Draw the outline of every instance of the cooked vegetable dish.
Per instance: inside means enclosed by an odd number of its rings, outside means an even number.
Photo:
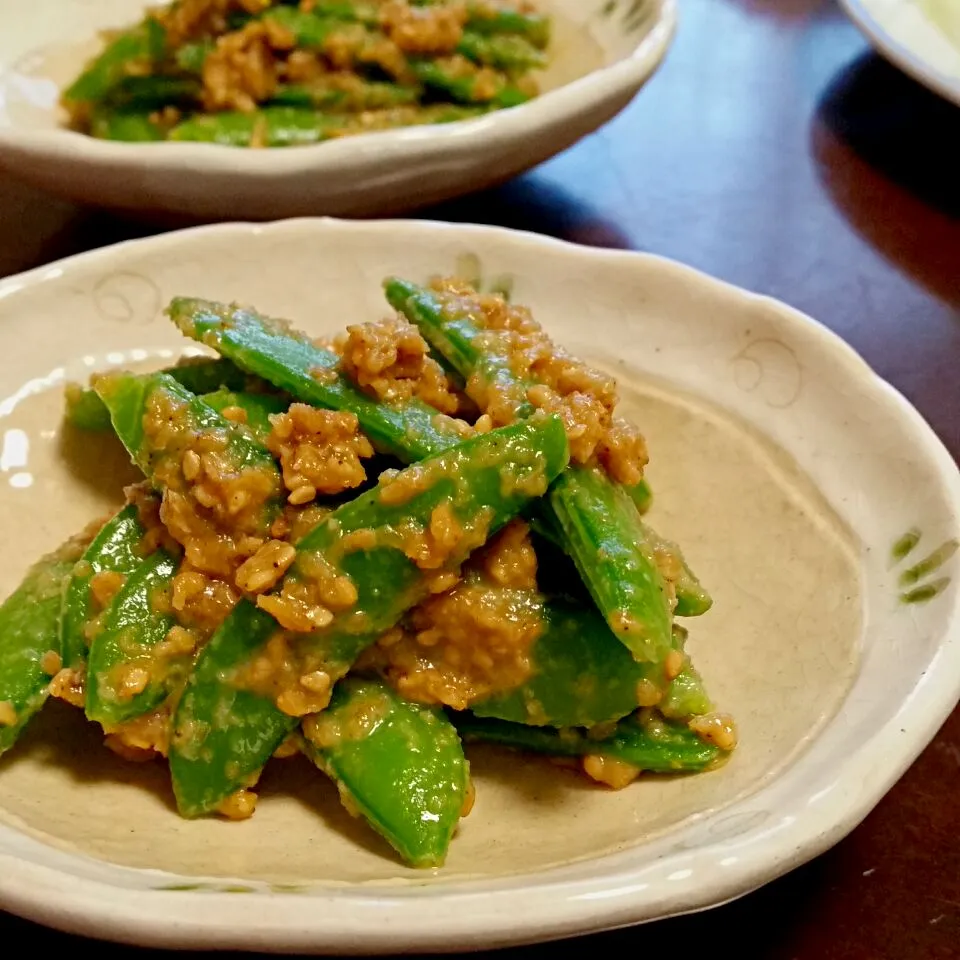
[[[50,695],[72,704],[103,729],[107,747],[130,762],[167,758],[178,812],[188,818],[217,814],[239,820],[254,814],[258,779],[270,759],[303,754],[335,782],[347,810],[364,818],[412,866],[442,865],[459,820],[475,802],[462,742],[487,742],[553,757],[611,788],[624,788],[642,773],[693,773],[717,766],[737,744],[733,721],[715,709],[685,649],[687,632],[678,620],[707,613],[712,601],[674,544],[657,535],[643,517],[652,496],[643,476],[648,452],[639,430],[616,414],[616,383],[554,345],[526,308],[455,279],[435,279],[425,286],[392,277],[383,286],[394,315],[321,343],[246,306],[178,297],[166,311],[181,332],[219,354],[148,374],[110,371],[67,389],[68,429],[115,432],[144,478],[126,489],[122,507],[38,562],[0,610],[0,752],[6,751]]]
[[[535,71],[545,66],[550,23],[526,0],[181,0],[149,12],[138,26],[110,35],[103,50],[61,95],[73,127],[99,138],[124,141],[198,141],[245,147],[274,147],[310,144],[341,136],[418,124],[446,123],[521,104],[537,94]]]

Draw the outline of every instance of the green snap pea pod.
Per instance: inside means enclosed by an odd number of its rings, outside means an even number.
[[[93,112],[90,122],[90,133],[94,138],[126,142],[156,142],[164,139],[164,132],[160,125],[151,118],[151,110],[121,109],[112,109],[101,106]]]
[[[168,105],[177,106],[196,101],[200,98],[201,90],[199,82],[195,78],[163,75],[126,77],[115,86],[107,96],[106,101],[110,106],[136,110],[154,110]]]
[[[71,540],[32,566],[21,584],[0,607],[0,755],[11,747],[31,717],[38,712],[47,698],[51,675],[58,670],[60,655],[59,629],[64,588],[75,564],[86,546],[86,541],[78,537]]]
[[[353,412],[358,418],[360,426],[378,451],[393,455],[406,462],[417,461],[456,444],[461,438],[438,417],[435,409],[415,399],[404,403],[384,404],[371,398],[338,372],[339,356],[318,347],[306,336],[292,329],[286,323],[244,308],[199,299],[175,298],[166,311],[182,333],[214,349],[244,370],[268,381],[298,400],[319,407]]]
[[[387,299],[391,306],[418,327],[426,340],[465,380],[476,375],[512,400],[517,419],[522,419],[532,414],[536,408],[527,398],[527,392],[532,383],[520,380],[513,371],[508,352],[498,349],[495,339],[485,343],[482,329],[471,315],[451,315],[432,292],[402,280],[391,278],[384,285]]]
[[[161,371],[170,376],[193,393],[203,394],[217,390],[222,387],[233,390],[247,390],[251,378],[228,360],[217,358],[201,358],[167,368]],[[91,388],[83,388],[76,384],[70,384],[65,391],[65,415],[67,422],[76,427],[87,430],[108,430],[112,428],[109,411],[95,390]]]
[[[486,35],[499,34],[516,34],[524,37],[537,48],[543,49],[548,46],[550,38],[550,20],[547,16],[522,12],[515,9],[495,6],[485,0],[473,0],[467,4],[467,17],[466,26],[470,31]],[[434,6],[441,0],[412,0],[413,6]]]
[[[343,19],[336,16],[324,16],[322,10],[315,13],[301,10],[297,7],[287,6],[278,6],[270,9],[263,15],[263,19],[271,21],[284,28],[294,35],[297,48],[314,49],[321,49],[329,37],[344,26]]]
[[[407,702],[380,681],[348,678],[336,686],[328,710],[303,722],[306,755],[335,781],[347,810],[360,815],[414,867],[441,867],[465,803],[469,782],[469,770],[457,732],[441,711]]]
[[[88,719],[99,722],[107,728],[146,713],[160,704],[183,678],[192,661],[190,654],[167,658],[157,657],[155,648],[163,641],[176,621],[163,605],[158,607],[158,594],[168,588],[179,562],[162,550],[156,550],[131,573],[109,607],[102,627],[93,637],[88,654],[85,711]]]
[[[703,615],[712,607],[713,600],[688,565],[678,545],[661,537],[646,524],[642,524],[648,539],[655,551],[668,553],[675,561],[679,569],[679,575],[673,584],[677,602],[674,612],[676,616],[693,617]]]
[[[653,501],[653,492],[647,480],[643,478],[640,482],[633,486],[627,488],[628,492],[633,500],[636,507],[641,516],[647,513],[652,505]]]
[[[217,412],[222,413],[232,407],[242,409],[246,416],[244,423],[258,442],[265,443],[273,428],[269,417],[286,411],[289,406],[289,401],[283,397],[267,394],[240,393],[222,388],[215,392],[202,395],[201,399]]]
[[[248,662],[279,629],[276,621],[249,601],[241,600],[224,623],[202,649],[184,687],[173,717],[169,756],[173,787],[178,809],[183,817],[193,818],[214,812],[221,802],[256,776],[276,749],[297,726],[299,719],[279,711],[272,699],[225,681],[238,666]]]
[[[470,705],[475,715],[537,726],[568,727],[589,727],[618,720],[642,706],[649,706],[651,693],[656,696],[665,685],[662,664],[636,661],[612,633],[602,617],[592,608],[560,598],[545,599],[537,594],[530,594],[522,601],[540,614],[542,631],[532,646],[530,653],[532,672],[530,679],[517,688]],[[688,667],[666,687],[662,701],[670,717],[688,717],[709,712],[712,708],[697,674]]]
[[[108,410],[94,390],[86,389],[75,383],[69,383],[64,392],[65,403],[64,417],[67,424],[82,430],[102,432],[108,430],[112,427]]]
[[[254,112],[228,111],[216,113],[196,113],[171,128],[169,140],[214,143],[222,146],[247,147],[254,143],[268,147],[282,147],[317,143],[327,139],[342,127],[343,121],[339,118],[326,116],[311,109],[283,106],[272,106]]]
[[[469,30],[464,32],[456,50],[476,63],[511,72],[542,68],[546,66],[546,55],[526,39],[518,35],[487,35]]]
[[[280,586],[310,579],[310,570],[323,569],[349,578],[356,590],[356,602],[315,632],[292,634],[299,649],[308,652],[334,682],[346,674],[362,651],[428,593],[427,575],[404,552],[403,530],[416,531],[416,524],[428,526],[438,505],[447,505],[466,536],[453,547],[443,566],[429,572],[458,567],[468,553],[505,524],[562,469],[569,455],[565,434],[559,418],[534,419],[473,438],[409,468],[337,509],[297,543],[297,555]],[[270,616],[243,600],[201,652],[174,715],[170,760],[178,807],[187,817],[208,813],[261,769],[291,727],[271,696],[244,689],[244,672],[265,642],[280,629]],[[399,503],[381,495],[394,482],[413,494]],[[255,739],[246,735],[253,723],[265,732]]]
[[[351,0],[315,0],[310,11],[313,16],[321,18],[331,18],[337,20],[362,23],[371,26],[376,26],[379,22],[379,11],[375,5]]]
[[[550,19],[542,15],[524,13],[514,10],[495,7],[483,1],[468,3],[468,12],[467,27],[474,32],[484,34],[514,34],[524,37],[533,45],[542,50],[548,46],[550,38]]]
[[[718,762],[724,754],[719,748],[703,740],[684,725],[666,722],[655,717],[644,719],[639,714],[622,720],[611,735],[600,739],[592,738],[587,730],[573,728],[561,729],[532,727],[504,721],[478,718],[468,713],[458,713],[451,716],[452,721],[466,742],[489,742],[515,749],[556,756],[577,757],[592,755],[608,757],[629,763],[642,770],[660,773],[694,772],[703,770]]]
[[[671,649],[671,618],[664,581],[657,565],[653,547],[645,537],[635,506],[627,493],[598,469],[572,466],[561,476],[550,491],[548,502],[554,520],[563,537],[566,552],[571,556],[585,585],[614,632],[637,659],[662,663]]]
[[[440,569],[457,569],[472,549],[479,546],[546,489],[546,485],[562,470],[569,456],[566,439],[560,419],[552,416],[535,418],[471,438],[439,454],[406,468],[394,479],[386,480],[338,509],[297,543],[297,554],[286,580],[308,580],[319,559],[353,581],[358,597],[352,609],[336,616],[329,627],[309,636],[310,648],[319,652],[334,675],[343,675],[373,638],[394,625],[404,613],[427,595],[425,572],[408,555],[403,545],[403,529],[429,528],[436,509],[448,507],[464,535]],[[335,560],[358,531],[374,531],[374,543],[362,549],[351,549]],[[396,503],[389,489],[395,483],[414,492]]]
[[[480,78],[475,71],[465,72],[443,60],[411,60],[410,67],[417,80],[427,87],[442,93],[458,103],[467,104],[488,103],[501,108],[508,108],[522,104],[531,99],[530,94],[521,89],[503,75],[497,76],[491,85],[486,77]]]
[[[643,524],[643,529],[651,548],[657,553],[663,551],[670,554],[679,569],[679,574],[673,583],[676,599],[675,615],[687,617],[701,616],[710,609],[713,601],[687,563],[680,549],[676,544],[661,537],[647,525]],[[551,511],[542,508],[541,504],[535,504],[527,512],[526,518],[532,530],[558,550],[564,550],[564,537],[553,520]],[[636,504],[638,499],[644,496],[643,488],[650,489],[644,481],[634,487],[624,488]]]
[[[681,719],[701,716],[712,711],[713,707],[706,693],[699,673],[693,665],[688,662],[684,669],[667,687],[662,700],[657,705],[657,710],[666,717]]]
[[[499,393],[512,394],[518,418],[528,416],[535,407],[526,399],[527,391],[533,384],[517,378],[513,371],[509,354],[498,349],[495,341],[484,341],[484,331],[471,316],[449,316],[429,291],[400,279],[391,279],[385,282],[385,292],[391,305],[419,327],[437,355],[443,358],[445,366],[457,372],[462,380],[477,372],[485,382],[497,385]],[[627,489],[641,513],[646,512],[652,501],[652,492],[647,481],[641,480],[636,486]]]
[[[285,495],[280,469],[270,452],[247,427],[229,420],[166,374],[160,373],[138,377],[124,372],[97,376],[93,385],[109,409],[114,430],[135,463],[163,496],[164,504],[187,522],[216,522],[219,537],[179,537],[191,565],[200,571],[222,577],[233,575],[237,554],[235,548],[243,536],[268,537],[282,510]],[[241,490],[231,479],[232,492],[217,493],[208,482],[206,472],[211,467],[222,477],[243,478]],[[243,502],[234,507],[234,492],[243,494]],[[211,512],[210,520],[196,512],[202,507]]]
[[[288,85],[279,87],[270,100],[270,104],[320,110],[351,111],[378,110],[417,103],[420,95],[418,88],[387,82],[358,80],[349,86],[323,81],[302,85]]]
[[[91,591],[91,581],[96,574],[109,571],[128,576],[143,563],[144,557],[139,548],[145,531],[139,521],[137,507],[129,504],[107,522],[93,540],[73,570],[67,585],[60,628],[60,647],[63,666],[75,668],[86,660],[88,643],[85,630],[94,613]]]
[[[534,538],[537,555],[537,579],[541,593],[547,597],[546,668],[539,666],[540,656],[536,644],[532,655],[548,699],[565,696],[580,699],[586,689],[597,706],[596,716],[614,716],[625,701],[630,688],[609,680],[611,676],[623,683],[634,682],[639,705],[648,706],[652,689],[644,680],[663,692],[656,709],[671,719],[700,716],[714,709],[700,676],[685,652],[688,631],[674,621],[672,633],[673,649],[685,656],[680,674],[664,685],[666,665],[636,661],[613,634],[591,601],[572,561],[562,550],[559,537],[544,537],[540,534]],[[551,726],[592,726],[603,721],[588,718],[579,720],[550,720]],[[520,704],[508,697],[506,702],[514,712],[503,720],[521,720]],[[550,641],[555,622],[559,623],[559,633],[571,637],[564,644]],[[531,528],[536,535],[542,527],[543,513],[532,517]],[[531,693],[527,695],[536,703],[538,698]],[[530,707],[525,697],[523,707]]]
[[[671,616],[664,582],[632,499],[602,471],[571,465],[555,483],[545,503],[536,506],[545,516],[543,531],[557,534],[597,605],[615,633],[637,659],[662,663],[671,649]],[[468,379],[475,371],[502,388],[506,396],[514,395],[518,417],[528,415],[527,384],[517,379],[510,368],[509,359],[468,312],[454,313],[431,291],[397,278],[384,282],[388,302],[421,329],[424,337]]]
[[[438,103],[420,107],[410,113],[411,119],[408,123],[397,125],[438,125],[472,119],[481,116],[489,112],[489,106],[482,104],[473,104],[469,105]]]
[[[270,453],[242,427],[228,420],[166,373],[159,373],[137,376],[125,373],[108,373],[97,378],[94,387],[109,410],[114,428],[135,463],[152,480],[158,468],[172,465],[175,470],[183,469],[172,460],[182,455],[178,442],[183,433],[203,433],[223,438],[235,469],[257,468],[269,471],[276,477],[279,495],[279,471]],[[174,421],[173,436],[162,435],[161,444],[157,445],[146,430],[144,420],[154,402],[166,404]],[[272,517],[265,517],[265,527],[272,521]]]
[[[351,134],[375,132],[408,126],[452,123],[482,115],[485,109],[449,104],[437,104],[424,107],[401,106],[377,110],[366,110],[358,114],[323,113],[312,109],[290,106],[266,106],[256,112],[246,113],[240,111],[193,115],[172,128],[167,136],[170,140],[205,142],[236,147],[264,146],[278,148],[312,144]]]
[[[100,101],[118,84],[133,73],[142,71],[142,67],[151,65],[163,56],[166,39],[165,29],[154,18],[147,18],[142,24],[116,38],[88,65],[84,71],[64,92],[63,99],[69,103],[94,103]]]
[[[199,41],[183,44],[175,51],[174,60],[178,68],[190,74],[197,75],[202,73],[204,63],[208,54],[215,48],[215,42],[208,40]]]

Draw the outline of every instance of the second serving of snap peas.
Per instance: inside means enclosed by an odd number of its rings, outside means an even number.
[[[238,147],[283,147],[313,144],[334,138],[406,126],[449,123],[520,105],[538,94],[535,73],[548,65],[549,18],[530,12],[528,0],[484,0],[466,4],[459,0],[439,0],[425,5],[414,0],[189,0],[176,0],[149,12],[142,22],[118,33],[61,94],[73,126],[95,137],[126,142],[191,141]]]
[[[615,383],[553,345],[527,310],[450,278],[423,284],[392,278],[385,286],[393,317],[356,324],[323,343],[247,306],[177,297],[166,311],[181,331],[220,355],[153,373],[111,372],[69,389],[65,429],[113,431],[144,477],[124,492],[125,504],[34,566],[0,610],[0,752],[7,750],[50,694],[76,706],[103,728],[106,745],[125,760],[166,759],[179,814],[246,819],[256,809],[258,779],[271,760],[302,752],[331,782],[349,811],[364,820],[411,867],[441,866],[475,794],[463,745],[478,740],[508,748],[506,770],[517,750],[567,758],[598,784],[622,789],[645,772],[690,774],[717,768],[737,743],[733,720],[717,712],[688,651],[688,632],[675,618],[703,615],[712,603],[679,549],[650,526],[644,438],[618,414]],[[516,42],[490,49],[538,50],[545,39],[522,14],[467,3],[471,37],[497,41],[501,21]],[[333,16],[369,31],[377,5],[318,3],[309,16]],[[294,24],[303,12],[291,8],[278,17]],[[112,72],[102,65],[97,82],[108,85]]]

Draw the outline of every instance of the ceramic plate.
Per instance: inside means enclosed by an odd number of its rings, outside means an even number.
[[[77,200],[144,213],[182,216],[197,220],[246,218],[261,219],[314,214],[381,216],[436,202],[503,181],[565,149],[609,120],[631,100],[664,58],[675,28],[675,0],[545,0],[539,5],[555,19],[550,67],[542,77],[543,95],[520,107],[453,124],[394,130],[296,148],[247,150],[191,143],[132,144],[101,141],[64,129],[57,95],[97,49],[96,31],[136,22],[145,10],[143,0],[92,0],[64,5],[60,0],[34,0],[29,4],[0,1],[0,95],[0,168],[35,185]]]
[[[920,416],[831,332],[799,313],[654,256],[587,249],[500,229],[427,223],[303,221],[264,226],[232,225],[197,229],[97,251],[0,283],[0,437],[0,538],[0,593],[11,590],[29,562],[113,504],[130,471],[115,444],[62,429],[62,383],[108,366],[168,363],[185,345],[160,312],[176,293],[238,300],[290,319],[316,335],[386,314],[378,283],[388,273],[418,279],[454,271],[530,305],[558,342],[618,376],[626,412],[643,426],[652,453],[653,524],[680,543],[716,601],[708,616],[691,622],[690,648],[717,702],[739,719],[742,746],[723,769],[687,779],[647,779],[617,793],[602,789],[548,763],[489,750],[470,751],[479,796],[441,871],[406,870],[364,825],[343,813],[331,784],[295,759],[269,770],[256,816],[245,822],[183,821],[174,814],[165,766],[124,764],[102,747],[97,733],[71,710],[52,703],[0,766],[0,906],[60,928],[142,944],[336,953],[453,950],[533,941],[643,921],[706,907],[743,894],[823,851],[855,827],[930,740],[960,693],[960,596],[958,558],[960,483],[956,466]]]
[[[848,13],[882,54],[921,83],[960,106],[960,5],[954,0],[840,0]]]

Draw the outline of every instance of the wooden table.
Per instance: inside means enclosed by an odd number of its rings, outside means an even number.
[[[423,216],[509,225],[589,244],[645,250],[673,257],[741,286],[783,299],[832,327],[917,406],[957,458],[960,450],[960,111],[933,96],[872,54],[832,0],[681,0],[682,27],[667,63],[631,107],[604,130],[536,171],[500,189],[428,211]],[[852,835],[818,860],[734,904],[704,914],[585,939],[573,949],[609,954],[656,955],[675,950],[693,957],[731,948],[741,960],[925,960],[960,957],[960,719],[957,711],[911,770]],[[146,233],[147,229],[53,200],[6,181],[0,181],[0,275],[23,270],[83,249]],[[36,952],[82,948],[81,942],[0,914],[4,944],[22,932]],[[506,952],[517,960],[554,956],[555,945]],[[129,956],[130,948],[104,946],[98,956]]]

